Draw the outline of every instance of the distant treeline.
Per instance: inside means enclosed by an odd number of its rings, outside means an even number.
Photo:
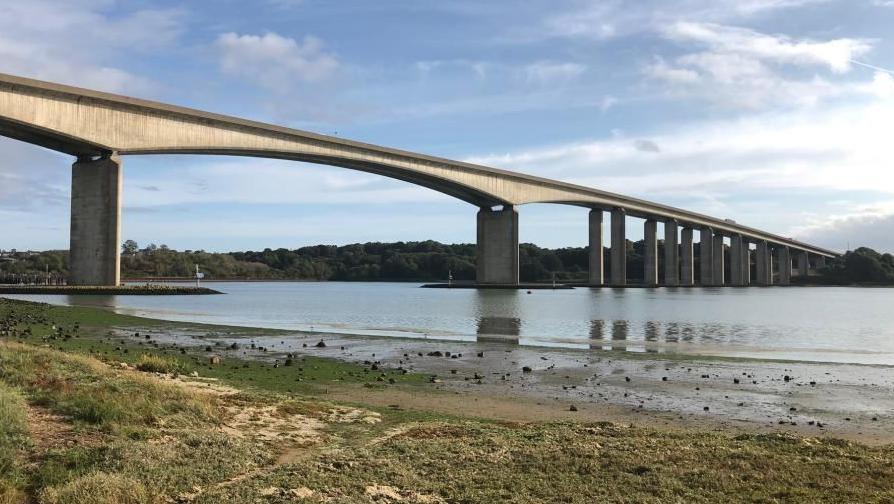
[[[456,280],[475,280],[475,244],[442,244],[436,241],[355,244],[342,246],[321,245],[290,249],[218,253],[199,251],[175,251],[164,245],[141,247],[129,239],[122,248],[122,274],[123,278],[174,277],[193,277],[197,263],[207,279],[387,281],[445,281],[450,274]],[[583,247],[548,249],[531,244],[520,244],[520,278],[524,282],[585,281],[588,269],[588,250]],[[860,248],[828,262],[818,276],[810,278],[812,282],[832,284],[894,284],[894,255],[880,253],[868,248]],[[52,278],[65,278],[68,272],[67,251],[50,251],[34,254],[23,253],[0,260],[0,283],[27,283],[44,278],[47,270]],[[644,241],[633,242],[627,241],[627,277],[634,282],[643,276]],[[663,271],[663,242],[659,242],[659,270]],[[610,253],[604,249],[606,271],[610,271]],[[699,267],[699,246],[695,243],[695,268]]]

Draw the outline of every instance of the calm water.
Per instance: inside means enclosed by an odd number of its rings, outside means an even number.
[[[851,288],[593,289],[514,291],[507,290],[423,289],[416,284],[390,283],[216,283],[211,286],[228,294],[223,296],[166,297],[144,296],[7,296],[59,304],[107,307],[117,312],[171,320],[271,328],[398,337],[502,341],[509,345],[560,346],[584,350],[595,349],[758,357],[837,362],[853,362],[894,365],[894,289]]]

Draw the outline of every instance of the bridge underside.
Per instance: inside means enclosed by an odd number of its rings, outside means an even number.
[[[272,158],[330,165],[389,177],[436,190],[478,207],[478,282],[483,285],[518,284],[518,206],[530,203],[551,203],[581,206],[590,209],[590,285],[627,285],[626,218],[635,217],[645,219],[647,267],[643,285],[763,285],[788,283],[792,273],[792,255],[798,262],[798,275],[808,275],[812,265],[821,266],[826,257],[836,257],[835,252],[709,216],[591,188],[508,171],[279,127],[190,109],[0,74],[0,134],[78,157],[72,169],[71,283],[112,285],[120,281],[119,264],[122,164],[119,156],[158,154],[230,155]],[[611,211],[611,245],[608,257],[603,252],[603,211]],[[664,253],[659,256],[658,224],[663,225]],[[694,249],[693,232],[699,230],[701,241]],[[611,274],[606,284],[604,272],[607,257]]]

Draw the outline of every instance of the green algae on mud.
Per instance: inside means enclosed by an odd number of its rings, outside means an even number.
[[[159,356],[169,361],[171,367],[181,374],[196,373],[204,377],[218,379],[230,384],[278,392],[312,394],[325,393],[327,384],[357,383],[372,387],[421,384],[429,381],[427,376],[394,369],[381,369],[325,357],[303,356],[284,358],[274,365],[264,360],[247,358],[216,341],[188,348],[173,344],[165,345],[152,341],[152,334],[162,331],[175,333],[187,332],[205,337],[247,337],[258,334],[271,335],[293,334],[287,331],[170,322],[118,314],[96,308],[58,306],[0,298],[0,334],[26,343],[43,344],[65,351],[91,355],[106,361],[114,361],[137,365],[149,355]],[[219,363],[212,363],[212,357],[220,358]]]

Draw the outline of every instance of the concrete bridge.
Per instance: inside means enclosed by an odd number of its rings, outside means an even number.
[[[72,173],[70,257],[71,284],[83,285],[114,285],[120,282],[121,209],[122,201],[122,155],[193,154],[245,156],[282,159],[337,166],[386,176],[434,189],[477,206],[477,282],[482,285],[519,284],[518,206],[529,203],[555,203],[589,208],[589,283],[594,286],[627,286],[625,219],[629,216],[645,219],[645,285],[752,285],[789,284],[795,258],[799,275],[807,275],[811,267],[821,266],[835,252],[725,220],[685,210],[578,185],[523,174],[317,134],[165,104],[0,74],[0,134],[77,157]],[[603,214],[611,212],[610,277],[605,279]],[[662,222],[665,244],[663,273],[659,279],[657,222]],[[695,272],[694,231],[700,235],[700,271]]]

